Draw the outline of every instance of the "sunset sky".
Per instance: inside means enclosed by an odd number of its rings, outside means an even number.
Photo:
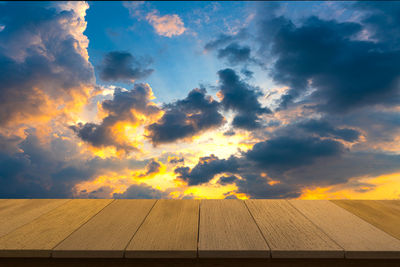
[[[400,198],[400,2],[206,2],[80,2],[0,3],[0,198],[288,198],[323,199],[327,198],[386,199]]]

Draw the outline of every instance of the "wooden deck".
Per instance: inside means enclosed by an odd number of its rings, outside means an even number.
[[[195,266],[288,266],[400,266],[400,200],[369,200],[365,201],[347,200],[193,200],[89,200],[75,199],[71,200],[31,199],[1,199],[0,204],[0,266]]]

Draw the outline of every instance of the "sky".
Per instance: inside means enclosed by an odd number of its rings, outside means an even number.
[[[369,1],[365,2],[259,2],[241,1],[145,2],[0,2],[0,198],[103,198],[246,199],[250,198],[351,199],[399,199],[400,192],[400,2]]]

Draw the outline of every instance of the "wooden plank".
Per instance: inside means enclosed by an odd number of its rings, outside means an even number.
[[[327,200],[290,200],[290,203],[307,217],[342,247],[345,249],[345,258],[400,258],[400,241],[370,224],[344,209]]]
[[[130,258],[195,258],[197,255],[197,241],[199,213],[199,200],[158,200],[149,214],[127,247],[125,253],[125,257]]]
[[[245,202],[264,236],[271,249],[271,254],[272,258],[343,258],[344,254],[343,249],[336,244],[331,239],[304,216],[293,207],[285,200],[246,200]]]
[[[125,249],[132,237],[146,217],[157,200],[116,200],[106,207],[80,228],[72,234],[55,248],[52,253],[52,257],[98,258],[123,258]]]
[[[0,237],[5,235],[16,229],[21,226],[30,222],[42,215],[69,201],[68,199],[8,199],[0,201]]]
[[[270,250],[247,208],[242,200],[202,200],[200,207],[200,215],[199,238],[198,254],[200,258],[270,258]]]
[[[389,234],[400,240],[400,201],[397,203],[392,201],[382,200],[332,200],[332,202],[354,214]]]
[[[90,200],[88,199],[74,199],[62,205],[39,217],[31,222],[0,238],[0,257],[50,257],[51,249],[71,234],[75,230],[91,218],[113,200],[106,199]]]

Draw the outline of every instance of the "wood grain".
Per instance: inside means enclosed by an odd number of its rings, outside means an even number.
[[[345,249],[345,258],[400,258],[400,241],[370,224],[344,209],[327,200],[290,200],[290,203],[294,206],[342,247]]]
[[[246,200],[245,202],[259,227],[270,247],[272,258],[343,258],[344,254],[343,249],[336,244],[325,234],[293,207],[285,200]]]
[[[122,258],[124,255],[124,251],[127,245],[157,200],[116,200],[106,207],[80,228],[58,245],[52,252],[52,257],[99,258]]]
[[[42,215],[69,201],[68,199],[9,199],[7,200],[1,200],[0,205],[0,237],[5,235],[16,229],[21,226],[30,222]]]
[[[332,202],[354,214],[373,225],[400,240],[400,205],[397,206],[395,202],[384,200],[332,200]]]
[[[200,258],[270,258],[270,250],[247,208],[242,200],[202,200],[200,207],[200,215],[199,238],[198,254]]]
[[[199,200],[167,200],[158,200],[145,220],[127,247],[125,253],[125,257],[130,258],[195,258],[197,255],[197,241],[199,213]]]
[[[75,230],[91,218],[113,200],[105,199],[97,200],[79,199],[74,199],[60,206],[41,216],[29,223],[0,238],[0,257],[50,257],[51,249],[71,234]]]

